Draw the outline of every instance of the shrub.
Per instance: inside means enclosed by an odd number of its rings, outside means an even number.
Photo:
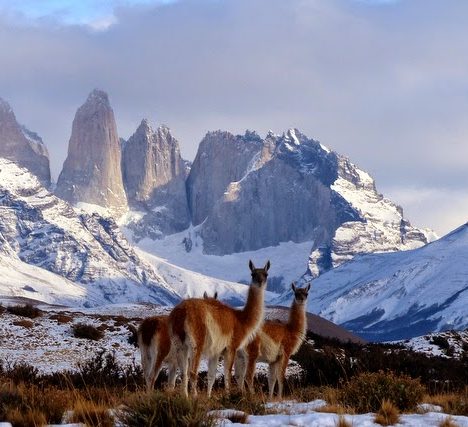
[[[31,318],[36,318],[42,316],[42,311],[36,307],[30,304],[24,304],[26,305],[16,306],[9,306],[8,305],[7,310],[10,314]]]
[[[72,330],[73,328],[73,333],[74,337],[83,339],[87,339],[96,341],[102,339],[104,335],[104,333],[93,325],[87,324],[78,323],[78,324],[73,325]]]
[[[29,320],[23,319],[21,320],[20,320],[12,322],[14,326],[20,326],[29,329],[33,327],[35,323]]]
[[[5,371],[5,375],[15,384],[25,383],[34,384],[38,382],[39,372],[37,368],[30,365],[24,362],[19,362],[10,367]]]
[[[399,420],[399,413],[398,409],[391,401],[387,400],[383,400],[380,408],[375,418],[375,423],[385,426],[396,424]]]
[[[430,396],[426,396],[424,400],[425,402],[441,406],[444,412],[449,414],[458,415],[468,416],[468,387],[464,392],[456,393],[450,393],[438,394]]]
[[[450,345],[447,339],[447,338],[444,337],[439,335],[434,335],[436,336],[433,336],[430,342],[433,344],[438,346],[439,348],[447,350],[450,348]]]
[[[0,315],[1,315],[6,311],[5,307],[1,304],[0,305]]]
[[[115,423],[114,418],[107,407],[102,404],[83,400],[78,400],[74,407],[72,416],[70,421],[74,423],[82,423],[89,427],[114,427]]]
[[[388,400],[398,407],[401,410],[408,410],[414,408],[424,395],[425,389],[417,379],[413,379],[405,375],[398,376],[391,372],[379,372],[377,373],[363,373],[351,379],[342,389],[342,400],[344,404],[352,407],[358,412],[376,412],[380,408],[383,401]]]
[[[124,426],[131,427],[179,427],[210,427],[214,425],[213,419],[207,415],[205,410],[200,406],[198,400],[191,401],[179,395],[172,395],[156,391],[149,394],[142,394],[136,395],[129,399],[124,407],[119,413],[119,419]]]
[[[55,320],[60,324],[69,323],[74,319],[71,316],[63,314],[64,313],[58,313],[50,316],[50,319]]]

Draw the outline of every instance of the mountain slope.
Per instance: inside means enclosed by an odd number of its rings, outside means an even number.
[[[7,102],[0,98],[0,156],[15,162],[21,166],[26,168],[38,178],[44,186],[48,187],[50,184],[50,169],[48,152],[41,138],[35,133],[30,131],[25,127],[20,125],[17,121],[14,113],[10,106]]]
[[[387,340],[411,338],[431,332],[452,329],[462,330],[468,327],[468,237],[468,224],[465,224],[442,238],[423,247],[413,250],[401,252],[361,255],[314,280],[308,306],[308,311],[314,312],[370,340]],[[285,305],[287,295],[280,298]]]
[[[151,266],[141,260],[123,236],[113,220],[94,214],[90,215],[77,212],[67,203],[52,194],[39,184],[38,180],[27,171],[4,159],[0,159],[0,252],[4,259],[14,259],[53,273],[82,286],[81,303],[92,304],[110,302],[148,301],[165,305],[177,302],[180,298],[157,274]]]

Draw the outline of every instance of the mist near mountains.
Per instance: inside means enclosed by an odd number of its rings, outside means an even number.
[[[434,227],[442,234],[463,222],[461,211],[466,211],[467,154],[466,149],[468,102],[465,96],[468,51],[465,20],[467,3],[433,1],[361,2],[349,0],[313,1],[218,1],[182,1],[161,7],[123,8],[116,11],[116,23],[103,32],[94,32],[83,26],[65,26],[51,19],[30,23],[4,14],[0,20],[0,94],[12,104],[22,122],[42,135],[52,154],[52,172],[55,181],[65,158],[74,111],[91,87],[101,87],[111,93],[120,135],[128,139],[143,117],[169,125],[179,140],[184,157],[193,159],[199,142],[207,131],[222,128],[239,134],[247,128],[256,129],[264,136],[270,127],[277,133],[294,126],[350,157],[376,177],[383,191],[390,192],[398,202],[405,205],[413,222]],[[408,196],[408,189],[427,196],[423,203]],[[446,213],[447,203],[456,203],[454,212]]]

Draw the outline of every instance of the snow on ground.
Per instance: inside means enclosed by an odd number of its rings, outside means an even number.
[[[410,349],[420,353],[424,353],[430,356],[438,356],[448,358],[461,358],[468,347],[468,330],[463,331],[449,331],[430,334],[402,341],[396,341],[391,343],[401,344]]]
[[[171,235],[159,240],[143,239],[136,244],[141,250],[158,257],[162,260],[183,268],[214,278],[232,282],[250,283],[250,272],[248,268],[248,262],[251,258],[257,267],[264,266],[267,260],[271,260],[270,282],[276,277],[283,279],[283,284],[289,286],[290,282],[298,279],[306,272],[309,256],[314,242],[309,241],[302,243],[287,242],[281,243],[277,246],[268,247],[257,250],[220,256],[203,254],[203,242],[199,234],[199,226],[190,228],[182,232]],[[187,253],[184,242],[185,238],[192,240],[192,249]],[[130,239],[128,231],[126,236]]]
[[[295,405],[291,405],[291,407],[286,414],[252,415],[248,416],[246,424],[235,423],[227,422],[223,424],[222,421],[219,425],[228,425],[234,427],[248,425],[259,427],[301,426],[314,427],[337,427],[340,416],[333,413],[328,413],[316,412],[317,407],[314,401],[307,404],[298,404],[299,410],[296,410]],[[417,427],[438,427],[442,421],[449,417],[448,415],[436,412],[429,412],[424,414],[407,414],[401,415],[400,421],[393,426],[400,427],[406,426]],[[369,413],[370,414],[348,415],[343,415],[344,420],[354,427],[381,427],[381,425],[374,422],[375,414]],[[450,416],[452,421],[459,427],[468,427],[468,417],[462,416]],[[310,404],[310,410],[306,407]]]
[[[237,305],[243,305],[247,296],[248,286],[238,283],[231,282],[217,278],[211,277],[182,268],[172,264],[156,256],[142,250],[136,250],[138,255],[153,266],[159,274],[177,293],[185,298],[198,297],[202,297],[205,291],[210,297],[217,291],[219,300],[231,302]],[[265,299],[267,302],[278,296],[277,294],[266,292]],[[249,271],[248,276],[250,282],[250,272],[245,264],[244,270]]]
[[[34,319],[28,319],[7,313],[0,314],[0,361],[10,365],[23,362],[33,366],[43,373],[49,373],[76,369],[78,362],[82,362],[93,357],[100,351],[114,352],[117,360],[121,365],[140,364],[140,354],[137,348],[128,343],[131,333],[125,324],[130,323],[137,326],[142,318],[157,315],[168,315],[171,308],[155,306],[150,304],[118,304],[89,308],[74,308],[53,306],[46,304],[40,304],[36,306],[44,312],[44,316]],[[91,324],[96,327],[104,329],[104,337],[98,341],[74,338],[72,331],[72,326],[79,323]],[[290,361],[287,371],[287,377],[302,375],[302,370],[296,362]],[[20,301],[2,297],[0,303],[5,306],[15,305]],[[257,367],[257,372],[267,375],[268,371],[268,365],[260,362]],[[58,315],[71,317],[67,323],[59,323]],[[34,322],[32,327],[26,327],[19,324],[23,320]],[[218,366],[217,377],[222,376],[223,366],[221,362]],[[207,363],[202,361],[200,371],[207,371]]]

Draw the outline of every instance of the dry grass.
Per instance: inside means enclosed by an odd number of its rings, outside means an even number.
[[[94,326],[90,324],[85,324],[80,323],[73,325],[72,329],[74,337],[79,338],[92,340],[96,341],[102,339],[105,334],[100,330]]]
[[[352,424],[347,421],[343,415],[340,415],[336,423],[335,422],[336,427],[352,427]]]
[[[32,328],[34,326],[34,322],[24,319],[20,319],[22,320],[14,321],[11,323],[16,326],[20,326],[28,329]]]
[[[400,415],[398,409],[392,402],[388,400],[383,400],[381,407],[375,417],[375,422],[381,425],[386,426],[393,425],[399,422]]]
[[[90,401],[84,400],[78,400],[75,404],[70,421],[74,423],[82,423],[90,427],[114,427],[115,423],[114,417],[110,414],[109,408],[105,405]]]
[[[33,409],[25,410],[13,409],[8,411],[6,415],[6,419],[11,423],[13,427],[42,427],[48,423],[44,414],[38,410]]]
[[[63,314],[64,313],[58,313],[50,316],[50,319],[55,320],[60,324],[70,323],[73,319],[71,316]]]
[[[465,388],[465,390],[461,392],[457,393],[446,393],[431,395],[424,395],[423,402],[441,406],[443,408],[443,412],[454,415],[461,415],[468,416],[468,388]]]
[[[344,406],[339,404],[327,404],[327,405],[320,407],[316,409],[316,412],[331,413],[335,413],[340,415],[347,414],[354,414],[355,412],[353,408]]]
[[[7,311],[11,314],[24,317],[32,318],[36,318],[42,316],[43,312],[39,309],[35,307],[30,304],[24,304],[26,305],[13,306],[9,306],[7,307]]]
[[[459,427],[458,424],[457,424],[453,421],[452,417],[449,416],[444,419],[439,423],[439,427]]]

